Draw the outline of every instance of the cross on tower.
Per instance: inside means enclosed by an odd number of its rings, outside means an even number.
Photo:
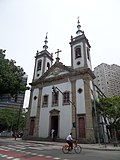
[[[61,52],[61,50],[57,49],[57,52],[54,53],[57,54],[57,58],[59,58],[59,52]]]

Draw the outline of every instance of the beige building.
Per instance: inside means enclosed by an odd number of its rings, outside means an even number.
[[[57,138],[60,139],[65,139],[67,135],[71,132],[73,133],[73,137],[78,139],[82,142],[87,142],[92,143],[96,141],[95,137],[96,138],[93,113],[93,102],[92,104],[94,98],[93,93],[94,93],[93,88],[93,80],[95,77],[92,71],[91,63],[90,50],[91,47],[88,40],[85,35],[81,28],[79,20],[78,21],[76,37],[71,37],[70,45],[71,51],[68,56],[71,56],[71,66],[65,66],[60,60],[59,56],[60,50],[57,50],[57,56],[56,61],[53,65],[53,56],[48,50],[47,42],[48,44],[47,35],[46,34],[45,43],[41,52],[37,52],[35,58],[35,63],[33,79],[31,85],[31,91],[29,104],[28,111],[28,118],[27,122],[25,138],[38,138],[36,139],[43,138],[50,138],[50,133],[52,129],[55,129]]]
[[[94,73],[96,77],[94,81],[95,83],[106,96],[106,97],[119,96],[120,96],[120,66],[114,64],[110,65],[103,63],[94,68]]]

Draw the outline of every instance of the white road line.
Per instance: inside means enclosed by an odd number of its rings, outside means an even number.
[[[27,154],[31,154],[31,152],[23,151]]]
[[[52,156],[44,156],[47,158],[52,158]]]
[[[37,153],[31,153],[31,155],[37,155]]]
[[[13,159],[13,157],[5,157],[8,159]]]
[[[37,155],[41,157],[45,155],[39,154],[41,155]]]
[[[15,148],[24,149],[26,148],[18,145],[15,145],[17,146],[12,145],[7,145],[10,147]]]
[[[7,157],[7,155],[1,155],[1,157]]]
[[[9,151],[3,148],[0,148],[0,150]]]

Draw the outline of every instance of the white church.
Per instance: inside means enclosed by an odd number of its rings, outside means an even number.
[[[48,39],[47,34],[44,40],[45,44],[41,52],[37,51],[35,58],[35,64],[33,78],[32,82],[30,83],[31,89],[30,97],[28,111],[28,116],[26,128],[26,135],[25,133],[26,138],[46,139],[50,138],[51,129],[54,129],[56,132],[57,139],[65,139],[68,134],[72,132],[74,138],[78,139],[82,142],[86,142],[91,143],[96,142],[95,124],[94,122],[95,118],[93,112],[94,107],[93,102],[94,97],[91,91],[94,93],[93,80],[95,77],[92,70],[91,61],[90,49],[91,47],[89,42],[84,33],[81,29],[80,23],[78,18],[76,37],[71,36],[71,40],[69,44],[70,44],[71,50],[69,54],[71,57],[71,66],[67,66],[63,64],[60,60],[59,55],[60,50],[58,49],[56,53],[56,60],[53,64],[53,55],[48,50],[48,45],[47,47]]]

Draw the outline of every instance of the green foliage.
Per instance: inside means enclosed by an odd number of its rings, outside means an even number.
[[[19,129],[22,130],[23,130],[25,126],[26,114],[27,113],[21,113],[19,118],[19,109],[9,108],[3,108],[1,109],[0,110],[0,125],[4,127],[4,130],[17,130],[18,126],[18,117],[20,121],[19,122]]]
[[[110,127],[113,128],[119,129],[120,127],[120,96],[114,96],[110,98],[101,98],[100,101],[100,105],[98,107],[101,112],[102,115],[108,119],[110,123]]]
[[[5,51],[1,50],[0,51],[0,96],[4,94],[8,94],[8,93],[12,95],[10,96],[16,95],[26,90],[27,88],[26,89],[26,85],[23,81],[22,78],[23,77],[25,73],[23,69],[19,66],[14,65],[17,63],[13,60],[11,60],[5,59]]]

